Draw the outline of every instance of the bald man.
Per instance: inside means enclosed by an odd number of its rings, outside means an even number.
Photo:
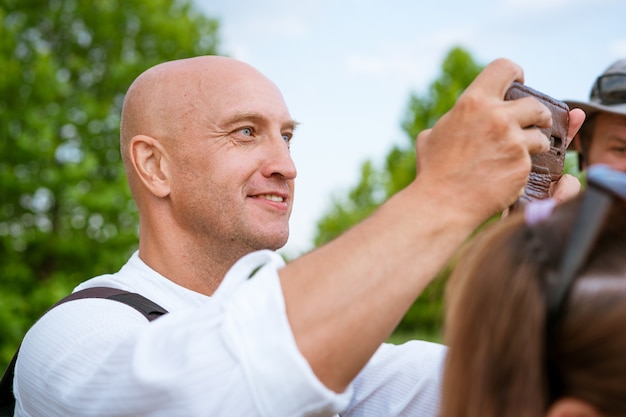
[[[528,126],[545,127],[552,122],[548,109],[532,98],[504,102],[505,91],[514,80],[523,81],[522,68],[503,58],[488,65],[450,111],[432,129],[421,133],[417,143],[419,174],[411,184],[384,204],[375,214],[334,241],[286,265],[274,251],[286,243],[297,171],[288,151],[296,126],[276,85],[246,63],[222,57],[205,56],[160,64],[139,76],[127,93],[121,122],[121,149],[129,183],[141,216],[139,249],[119,272],[89,279],[76,290],[103,285],[139,293],[170,311],[151,323],[127,305],[103,299],[80,299],[56,307],[38,321],[25,338],[18,358],[14,385],[17,416],[228,416],[374,416],[437,415],[439,395],[439,376],[446,348],[436,344],[414,341],[397,347],[384,343],[412,303],[468,235],[487,218],[509,206],[521,194],[530,170],[530,154],[547,151],[549,143],[537,129],[523,129]],[[582,111],[571,111],[570,138],[582,123]]]

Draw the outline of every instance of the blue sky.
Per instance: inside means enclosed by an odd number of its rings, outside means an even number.
[[[283,251],[292,257],[311,247],[316,223],[330,206],[332,197],[344,194],[358,179],[360,166],[368,158],[379,164],[393,144],[407,143],[400,125],[411,92],[422,94],[439,73],[443,58],[453,46],[460,46],[469,51],[477,62],[485,64],[498,57],[510,58],[524,68],[527,85],[561,99],[587,100],[592,81],[614,60],[626,57],[626,2],[622,0],[449,0],[429,1],[405,0],[195,0],[199,8],[221,22],[220,37],[223,52],[253,65],[275,82],[282,91],[293,118],[301,122],[292,145],[292,154],[299,170],[296,182],[296,200],[291,222],[291,237]]]

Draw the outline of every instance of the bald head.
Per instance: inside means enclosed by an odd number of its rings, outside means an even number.
[[[209,116],[215,107],[220,107],[231,103],[225,103],[235,90],[245,89],[252,85],[268,85],[279,94],[278,88],[260,72],[251,66],[235,59],[219,56],[201,56],[162,63],[145,71],[132,83],[126,95],[123,107],[121,120],[120,145],[122,157],[131,188],[136,199],[135,175],[130,158],[129,144],[134,137],[142,135],[157,139],[163,147],[171,147],[174,140],[182,141],[186,136],[185,131],[193,124],[202,123],[205,118]],[[179,142],[175,148],[179,148],[183,144]]]
[[[249,65],[230,58],[218,56],[202,56],[163,63],[146,70],[131,85],[126,95],[122,112],[121,125],[121,144],[122,155],[126,164],[128,144],[135,135],[145,135],[165,140],[173,137],[182,129],[189,116],[196,117],[193,113],[199,106],[206,108],[206,99],[212,95],[226,94],[228,89],[240,82],[270,82],[266,77]]]

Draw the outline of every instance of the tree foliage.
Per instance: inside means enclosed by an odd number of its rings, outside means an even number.
[[[0,325],[0,366],[5,363],[28,327],[52,302],[69,292],[77,283],[90,277],[117,269],[136,247],[138,222],[136,210],[125,181],[119,151],[119,116],[125,91],[135,77],[150,66],[163,61],[205,54],[217,54],[218,22],[199,13],[188,0],[0,0],[0,156]]]
[[[375,211],[386,200],[405,187],[415,178],[416,168],[415,142],[419,132],[433,126],[436,121],[451,108],[458,97],[478,74],[483,67],[475,62],[469,53],[458,46],[450,50],[443,62],[440,76],[432,82],[424,95],[411,94],[402,126],[408,139],[403,146],[394,146],[387,155],[381,168],[377,169],[373,161],[366,161],[361,168],[361,177],[358,184],[350,190],[346,198],[333,200],[330,210],[318,222],[315,244],[320,245],[331,240]],[[442,295],[444,283],[447,272],[443,270],[441,279],[436,279],[415,303],[398,327],[399,331],[419,332],[436,338],[441,325],[442,309]]]

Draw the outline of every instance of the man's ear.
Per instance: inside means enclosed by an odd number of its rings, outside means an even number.
[[[169,169],[167,160],[164,156],[164,149],[158,140],[152,137],[144,135],[137,135],[131,139],[129,148],[130,158],[138,178],[149,191],[157,197],[162,198],[170,194],[171,191],[169,181]]]
[[[545,417],[602,417],[602,415],[592,406],[586,402],[576,398],[566,397],[558,400],[553,404],[550,407]]]

